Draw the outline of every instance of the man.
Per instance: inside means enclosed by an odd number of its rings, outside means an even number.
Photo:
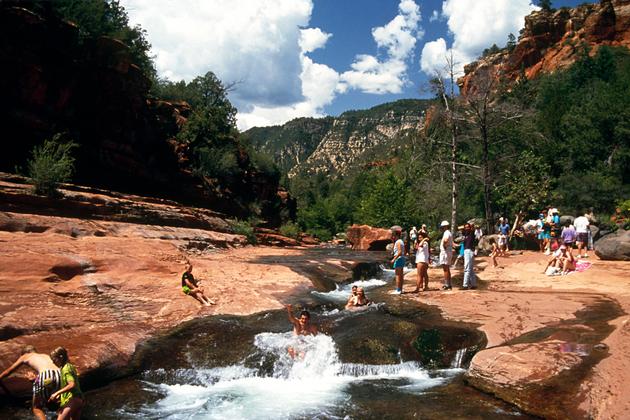
[[[8,368],[0,374],[0,380],[9,375],[18,368],[23,365],[27,366],[38,373],[33,385],[32,411],[35,417],[41,420],[45,420],[46,416],[44,411],[47,402],[50,396],[60,388],[60,371],[47,354],[36,353],[34,346],[26,346],[23,350],[22,355]]]
[[[417,242],[418,232],[415,226],[413,226],[409,233],[410,243],[410,248],[409,253],[411,256],[411,253],[415,251]]]
[[[509,242],[510,226],[506,218],[501,217],[499,220],[500,220],[499,229],[499,233],[505,236],[506,238],[505,247],[504,251],[506,254],[509,250]]]
[[[439,264],[442,266],[444,274],[444,283],[441,290],[452,290],[450,267],[450,263],[453,255],[453,240],[452,235],[449,229],[450,225],[448,221],[442,221],[439,228],[444,232],[440,244],[440,249]]]
[[[587,258],[588,256],[587,251],[588,247],[588,243],[589,221],[586,214],[582,215],[584,216],[580,216],[575,219],[574,224],[577,236],[576,240],[578,249],[578,253],[577,258]],[[582,256],[582,248],[584,248],[584,253]]]
[[[200,281],[196,280],[192,274],[193,266],[189,262],[186,266],[186,270],[182,276],[182,290],[184,294],[192,296],[201,303],[207,306],[213,305],[216,303],[204,295],[204,290],[199,285]]]
[[[354,285],[351,288],[351,293],[348,299],[346,306],[352,302],[353,302],[355,297],[357,294],[358,286]]]
[[[471,289],[476,289],[476,276],[474,272],[474,252],[476,240],[474,232],[470,223],[465,223],[463,233],[464,255],[464,277],[462,289],[466,290]]]

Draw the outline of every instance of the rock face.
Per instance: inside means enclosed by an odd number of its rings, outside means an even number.
[[[348,240],[352,245],[352,249],[356,250],[385,251],[387,244],[391,243],[391,231],[387,229],[376,228],[366,225],[353,225],[348,228],[346,235]]]
[[[457,81],[463,95],[473,94],[488,85],[488,79],[495,77],[500,71],[507,80],[515,81],[520,78],[523,70],[529,80],[542,73],[549,73],[572,64],[583,50],[581,45],[585,44],[591,47],[591,53],[595,53],[598,47],[602,45],[630,47],[630,0],[603,0],[599,3],[584,4],[572,9],[564,8],[551,12],[541,10],[534,12],[525,18],[525,26],[513,51],[504,50],[464,66],[465,75]]]
[[[630,231],[620,229],[615,233],[607,235],[595,243],[595,253],[600,259],[609,260],[630,261]]]
[[[152,98],[149,91],[151,82],[133,62],[127,46],[113,38],[82,39],[77,26],[51,15],[39,15],[12,3],[0,3],[0,90],[3,94],[0,104],[0,124],[5,139],[10,139],[10,153],[0,153],[0,170],[13,171],[16,166],[24,167],[33,147],[57,133],[64,133],[78,145],[74,152],[76,163],[75,181],[82,184],[145,195],[171,198],[191,205],[208,207],[240,217],[245,217],[247,203],[256,200],[272,203],[262,212],[277,214],[277,180],[251,170],[249,157],[244,149],[239,150],[237,162],[244,175],[219,189],[211,180],[195,176],[190,166],[191,157],[186,145],[178,142],[175,137],[191,113],[191,108],[185,103],[168,102]]]
[[[423,129],[424,111],[428,105],[428,101],[420,100],[401,100],[396,102],[380,105],[371,109],[362,111],[348,111],[336,118],[328,117],[320,119],[304,118],[291,121],[282,126],[251,129],[244,133],[256,145],[271,155],[291,177],[299,173],[326,173],[342,175],[354,168],[364,165],[372,165],[374,161],[382,161],[386,149],[395,148],[395,141],[406,134]]]

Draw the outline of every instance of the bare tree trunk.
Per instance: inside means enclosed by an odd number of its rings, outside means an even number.
[[[456,229],[457,223],[457,212],[458,188],[457,157],[457,129],[455,121],[454,108],[455,104],[454,83],[454,67],[455,65],[452,50],[451,51],[450,58],[447,60],[450,79],[450,108],[447,103],[447,110],[449,111],[449,115],[451,127],[451,157],[452,187],[452,200],[451,223],[451,229]]]

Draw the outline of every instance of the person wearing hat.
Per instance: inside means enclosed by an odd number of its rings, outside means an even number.
[[[452,259],[453,251],[453,239],[452,234],[449,229],[450,225],[448,221],[441,221],[440,227],[443,232],[442,238],[440,242],[440,250],[439,263],[442,267],[444,272],[444,283],[442,287],[443,290],[452,290],[450,267],[450,263]]]
[[[403,294],[403,284],[404,274],[403,272],[405,264],[405,246],[403,241],[401,238],[402,230],[399,226],[395,226],[391,228],[392,236],[392,241],[394,242],[393,253],[393,257],[391,261],[393,267],[395,271],[396,279],[396,287],[394,294]]]
[[[566,246],[567,245],[562,244],[557,251],[554,252],[552,257],[545,268],[544,273],[547,273],[547,269],[550,267],[555,267],[557,271],[564,275],[569,273],[570,271],[574,271],[576,267],[575,262],[575,258],[573,257],[571,248]]]

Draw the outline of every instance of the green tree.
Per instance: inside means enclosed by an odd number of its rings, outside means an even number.
[[[508,40],[506,46],[509,52],[512,52],[515,48],[517,44],[515,35],[512,33],[511,32],[508,36]]]
[[[525,151],[514,161],[514,165],[504,173],[504,182],[499,188],[500,195],[499,202],[509,211],[516,214],[523,214],[532,211],[541,209],[548,201],[550,197],[551,181],[549,174],[549,166],[539,157],[530,151]]]
[[[391,169],[386,171],[380,176],[371,190],[362,198],[357,211],[357,218],[359,222],[378,227],[388,227],[395,224],[406,225],[409,223],[409,216],[406,208],[407,198],[409,191],[407,187],[401,179],[395,175]]]
[[[552,11],[553,9],[551,0],[538,0],[538,6],[541,7],[542,10],[547,11]]]
[[[61,134],[56,134],[52,139],[43,141],[43,144],[35,147],[32,152],[32,159],[28,161],[28,173],[34,185],[36,194],[47,195],[53,197],[58,193],[57,188],[59,183],[69,181],[74,171],[74,159],[71,154],[72,149],[77,146],[72,142],[63,142]]]

